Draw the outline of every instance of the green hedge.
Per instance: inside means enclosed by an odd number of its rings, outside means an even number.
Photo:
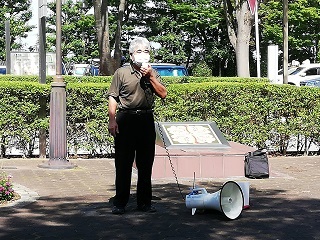
[[[238,82],[242,83],[255,82],[265,82],[265,83],[269,82],[267,78],[249,78],[227,77],[192,77],[186,76],[188,77],[162,77],[162,81],[166,84],[194,83],[211,82]],[[112,79],[112,76],[80,76],[82,77],[76,76],[72,76],[67,75],[63,76],[65,83],[84,83],[88,82],[97,83],[110,83]],[[4,75],[0,75],[0,81],[16,81],[23,82],[21,81],[32,82],[39,82],[39,76],[26,76]],[[53,82],[53,76],[47,76],[46,83],[50,83]]]
[[[111,152],[113,145],[113,139],[108,133],[108,110],[107,91],[110,85],[109,83],[68,83],[67,88],[67,141],[70,149],[73,149],[76,153],[80,148],[85,149],[90,151],[93,155],[100,154],[103,152]]]
[[[289,85],[273,85],[265,83],[229,83],[211,83],[172,85],[168,87],[170,93],[166,101],[166,107],[161,111],[161,115],[164,121],[215,121],[228,140],[236,141],[245,144],[258,147],[266,147],[266,142],[269,142],[276,149],[282,153],[287,149],[288,141],[292,136],[306,136],[318,145],[320,138],[320,89],[316,88],[302,87],[301,88]],[[300,143],[297,150],[300,151],[303,147]]]
[[[227,139],[257,147],[266,147],[267,142],[278,152],[285,153],[290,137],[295,136],[299,137],[304,136],[318,145],[320,138],[320,88],[298,87],[287,85],[275,85],[250,81],[242,83],[236,81],[230,82],[219,82],[208,79],[203,83],[168,84],[168,95],[165,101],[157,100],[155,109],[157,121],[215,121]],[[39,128],[45,128],[48,134],[49,126],[49,102],[51,89],[50,84],[40,84],[36,82],[16,81],[2,81],[0,83],[0,107],[1,111],[0,124],[0,133],[1,155],[15,146],[23,150],[26,156],[30,156],[36,147]],[[108,134],[107,128],[108,124],[108,104],[106,95],[110,82],[95,83],[83,82],[78,83],[69,81],[66,86],[67,96],[67,133],[68,150],[76,152],[80,149],[86,149],[94,155],[112,151],[113,140]],[[40,102],[45,103],[45,116],[40,118]],[[303,150],[304,141],[298,146],[297,151]]]
[[[50,87],[46,85],[41,85],[37,83],[29,82],[7,82],[3,81],[0,85],[0,109],[1,113],[0,118],[0,136],[1,156],[3,157],[6,149],[11,149],[14,147],[24,150],[26,155],[30,155],[29,149],[32,149],[35,143],[35,135],[40,127],[48,128],[48,117],[40,118],[40,99],[44,99],[45,102],[49,102]]]
[[[229,77],[195,77],[189,76],[191,77],[163,77],[163,82],[167,84],[189,83],[195,83],[214,82],[231,82],[248,83],[253,82],[255,83],[262,82],[266,83],[270,81],[266,78],[249,78]]]
[[[76,76],[72,76],[66,75],[62,77],[66,83],[90,83],[88,82],[95,83],[110,83],[112,78],[111,76],[93,76],[95,77],[87,76],[80,76],[82,77]],[[39,77],[35,75],[29,76],[9,75],[0,75],[0,82],[5,81],[9,81],[28,82],[39,82]],[[54,81],[54,76],[47,76],[46,79],[46,83],[49,84]]]
[[[0,119],[0,134],[1,156],[5,156],[6,151],[15,148],[21,149],[25,156],[31,156],[33,151],[36,146],[36,141],[38,137],[40,128],[45,128],[48,135],[49,127],[49,118],[50,114],[49,105],[51,88],[49,84],[43,84],[32,82],[16,82],[18,81],[8,82],[2,81],[0,84],[0,108],[2,113]],[[90,150],[94,154],[97,149],[101,151],[109,151],[112,146],[112,138],[107,134],[108,118],[108,108],[106,94],[108,88],[110,84],[102,83],[68,83],[66,88],[67,98],[67,140],[69,148],[76,152],[79,148]],[[40,102],[45,103],[45,117],[40,118]]]

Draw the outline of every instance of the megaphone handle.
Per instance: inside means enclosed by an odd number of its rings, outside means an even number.
[[[192,191],[187,195],[194,195],[203,194],[207,194],[207,192],[205,188],[196,188],[192,189]]]
[[[196,208],[192,208],[192,217],[194,215],[197,209]]]
[[[195,171],[194,173],[193,186],[193,190],[195,187]]]

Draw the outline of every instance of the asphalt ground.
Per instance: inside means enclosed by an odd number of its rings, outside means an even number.
[[[197,179],[190,178],[178,179],[179,188],[174,178],[161,179],[153,180],[153,201],[158,211],[154,213],[144,213],[136,211],[135,196],[136,172],[134,171],[132,179],[132,194],[125,215],[111,215],[111,200],[115,193],[114,184],[114,164],[113,159],[79,159],[70,161],[78,167],[70,169],[49,169],[37,167],[49,160],[31,159],[0,159],[0,170],[12,175],[14,190],[21,195],[21,200],[0,207],[0,239],[138,239],[205,239],[233,239],[237,240],[264,239],[286,239],[320,239],[320,156],[311,157],[269,157],[271,176],[267,179],[250,179],[243,177],[236,177],[228,179]],[[221,212],[215,210],[197,211],[192,217],[191,210],[186,208],[184,198],[194,184],[200,187],[205,187],[209,194],[219,190],[224,183],[229,180],[238,181],[245,181],[250,183],[250,208],[242,211],[241,216],[235,220],[227,220]]]

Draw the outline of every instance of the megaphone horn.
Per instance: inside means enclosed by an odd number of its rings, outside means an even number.
[[[205,188],[197,188],[193,189],[186,197],[186,207],[192,210],[192,215],[194,215],[197,209],[212,209],[217,210],[223,213],[227,218],[232,220],[237,218],[241,215],[244,204],[244,199],[243,194],[241,188],[238,183],[232,181],[228,181],[222,186],[220,190],[212,194],[208,193]]]

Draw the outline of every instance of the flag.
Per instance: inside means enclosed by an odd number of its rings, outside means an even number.
[[[248,0],[248,2],[251,14],[254,15],[255,13],[256,8],[257,4],[257,0]]]

